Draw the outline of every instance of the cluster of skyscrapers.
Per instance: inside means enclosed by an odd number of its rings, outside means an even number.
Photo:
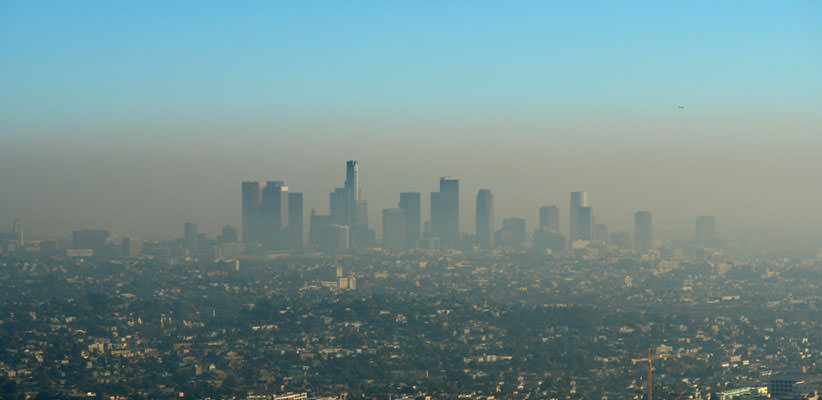
[[[430,218],[424,222],[422,216],[422,196],[420,192],[401,192],[397,207],[382,210],[382,243],[377,243],[375,232],[368,224],[367,201],[362,198],[358,161],[346,161],[344,185],[329,192],[329,214],[318,214],[315,210],[311,211],[308,245],[322,250],[335,250],[378,246],[387,249],[459,249],[468,248],[491,249],[498,246],[515,246],[524,244],[529,238],[523,218],[505,218],[499,230],[494,228],[494,197],[490,189],[479,189],[476,198],[476,231],[474,235],[460,234],[460,197],[459,180],[448,177],[439,178],[439,191],[430,193]],[[287,185],[281,181],[251,181],[242,183],[242,239],[248,254],[281,250],[302,250],[305,244],[303,225],[303,193],[290,193]],[[559,209],[556,205],[548,205],[538,208],[539,224],[530,237],[532,247],[539,250],[583,247],[590,243],[609,243],[626,248],[633,248],[642,252],[653,249],[652,216],[648,211],[636,211],[634,232],[614,232],[609,237],[607,225],[596,223],[593,209],[588,203],[587,192],[571,192],[568,237],[561,233]],[[696,225],[696,243],[708,246],[715,244],[715,217],[698,217]]]
[[[289,193],[288,186],[282,181],[248,181],[242,183],[242,236],[245,243],[247,253],[256,250],[277,250],[300,249],[303,244],[303,193]]]

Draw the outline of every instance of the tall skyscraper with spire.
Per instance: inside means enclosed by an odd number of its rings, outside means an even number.
[[[480,189],[478,192],[476,202],[476,233],[477,239],[481,248],[486,249],[492,248],[494,244],[493,239],[494,230],[493,225],[493,195],[489,189]]]
[[[346,177],[344,185],[346,200],[346,204],[348,211],[349,221],[346,223],[351,226],[355,226],[359,225],[357,221],[357,203],[360,199],[359,167],[357,160],[346,161]]]
[[[374,231],[368,228],[367,202],[362,198],[359,175],[359,166],[357,160],[348,160],[346,164],[345,182],[342,188],[335,189],[329,196],[330,204],[330,212],[336,225],[349,227],[349,245],[354,248],[371,246],[375,244]]]

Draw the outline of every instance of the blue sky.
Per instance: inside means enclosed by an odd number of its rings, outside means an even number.
[[[32,232],[63,232],[81,226],[176,236],[185,220],[194,220],[216,232],[224,223],[238,224],[239,180],[248,179],[286,180],[293,189],[305,192],[306,210],[327,208],[327,193],[341,183],[344,160],[359,159],[373,224],[378,227],[381,208],[394,207],[398,191],[435,191],[438,176],[453,175],[463,179],[464,230],[472,230],[473,197],[478,187],[495,190],[496,215],[534,218],[540,204],[566,205],[569,190],[588,190],[599,221],[630,228],[635,209],[651,209],[661,230],[689,234],[693,216],[711,214],[743,231],[765,226],[818,226],[822,221],[817,202],[822,188],[809,184],[822,175],[818,152],[822,142],[822,1],[571,1],[333,2],[329,1],[191,2],[157,1],[126,2],[8,1],[0,1],[0,188],[0,226],[20,215]],[[793,194],[794,208],[778,207],[787,192]],[[777,219],[789,212],[792,222]]]
[[[357,113],[539,112],[576,113],[601,112],[659,114],[682,104],[706,112],[801,114],[820,110],[822,86],[822,7],[818,1],[558,2],[240,2],[5,2],[0,5],[0,81],[3,119],[16,125],[80,119],[87,121],[183,115],[235,118],[258,112],[313,115]]]

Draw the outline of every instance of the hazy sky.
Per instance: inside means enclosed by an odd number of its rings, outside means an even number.
[[[587,190],[596,217],[613,231],[632,229],[634,210],[652,210],[656,233],[688,237],[695,215],[717,215],[719,231],[819,231],[822,214],[822,1],[566,2],[208,2],[0,2],[0,232],[8,231],[15,216],[21,217],[28,233],[61,234],[80,227],[105,228],[146,237],[181,237],[183,221],[192,220],[213,236],[224,223],[240,224],[240,180],[286,180],[292,190],[305,192],[306,209],[327,213],[328,192],[344,181],[344,160],[358,158],[372,225],[379,229],[381,208],[395,207],[400,191],[423,191],[424,208],[441,175],[461,178],[463,230],[473,231],[475,194],[480,187],[493,190],[498,227],[504,216],[526,217],[532,230],[540,204],[559,204],[565,230],[571,190]]]

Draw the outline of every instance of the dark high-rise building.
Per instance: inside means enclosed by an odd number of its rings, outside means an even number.
[[[590,233],[586,239],[582,233],[585,229],[584,224],[581,225],[578,219],[578,210],[583,207],[587,207],[587,192],[571,192],[570,210],[569,239],[571,246],[575,240],[590,240]],[[592,221],[587,224],[591,225]]]
[[[593,227],[594,219],[591,207],[584,206],[582,207],[576,207],[576,226],[575,228],[576,240],[580,240],[591,241],[593,237]]]
[[[189,251],[189,255],[196,255],[198,251],[199,238],[197,232],[197,225],[191,222],[186,222],[184,226],[184,241],[185,249]]]
[[[443,249],[456,248],[459,236],[459,181],[456,179],[444,177],[440,179],[440,190],[437,195],[436,204],[434,204],[435,195],[432,192],[432,225],[433,233],[440,238],[440,247]]]
[[[716,222],[714,216],[696,216],[695,231],[695,241],[698,245],[707,246],[713,246],[716,242]]]
[[[406,248],[406,214],[404,209],[400,208],[392,208],[390,209],[383,209],[382,218],[382,233],[383,237],[382,244],[382,248],[387,249],[402,249]]]
[[[246,181],[242,183],[242,239],[246,244],[255,243],[264,243],[262,219],[262,193],[266,183],[258,181]]]
[[[405,211],[406,243],[406,248],[412,249],[417,247],[417,242],[421,236],[421,194],[418,192],[404,192],[400,194],[399,207]]]
[[[493,228],[493,196],[490,190],[486,189],[480,189],[478,192],[476,202],[476,233],[477,239],[481,248],[486,249],[493,248],[494,243],[493,238],[494,229]]]
[[[262,193],[261,209],[262,211],[262,222],[264,237],[264,248],[267,250],[280,250],[288,248],[288,241],[286,238],[285,231],[288,225],[288,187],[283,181],[268,181],[265,186]]]
[[[651,213],[647,211],[639,211],[635,213],[635,249],[640,252],[643,252],[653,248],[652,223]]]
[[[298,192],[288,194],[288,230],[289,246],[291,249],[300,250],[303,248],[304,239],[303,218],[303,194]]]
[[[539,212],[539,230],[546,231],[555,232],[559,232],[559,211],[558,207],[554,205],[544,206],[540,207]]]

